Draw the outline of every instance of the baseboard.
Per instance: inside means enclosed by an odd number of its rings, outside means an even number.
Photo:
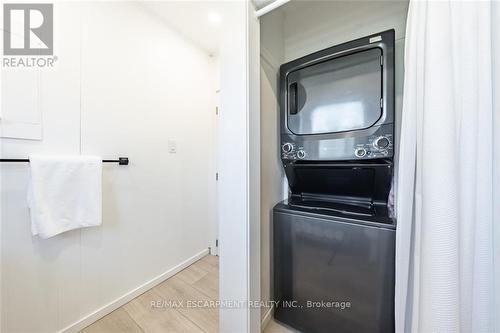
[[[129,292],[81,319],[74,323],[59,331],[61,333],[66,333],[77,332],[81,330],[96,321],[132,300],[158,284],[164,281],[208,254],[210,250],[206,249],[165,272]]]
[[[266,312],[262,318],[261,323],[261,332],[263,332],[271,320],[272,318],[272,313],[274,306],[271,306]]]

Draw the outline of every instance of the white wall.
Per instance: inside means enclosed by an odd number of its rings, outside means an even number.
[[[316,51],[344,42],[389,29],[396,29],[396,40],[404,39],[408,1],[391,0],[385,1],[369,1],[300,1],[292,3],[283,7],[286,13],[284,29],[285,33],[285,62],[289,61]]]
[[[260,82],[261,102],[261,206],[261,297],[262,301],[271,301],[271,287],[270,283],[272,276],[270,259],[271,253],[270,249],[272,233],[271,227],[272,209],[275,204],[285,198],[286,193],[283,189],[284,175],[279,152],[279,106],[278,102],[279,94],[278,85],[279,67],[284,61],[284,32],[283,28],[284,12],[277,10],[261,17],[261,78]],[[262,308],[262,317],[270,317],[269,308]]]
[[[399,138],[400,113],[402,106],[404,46],[404,39],[408,1],[369,1],[293,1],[266,15],[261,18],[261,58],[264,59],[261,64],[261,141],[261,172],[262,176],[261,227],[262,256],[261,267],[262,274],[261,287],[263,300],[271,299],[271,279],[272,269],[269,265],[269,248],[272,244],[269,223],[273,206],[283,198],[283,173],[279,155],[279,113],[277,80],[273,76],[277,74],[281,64],[334,45],[388,29],[396,29],[396,137]]]
[[[103,173],[103,226],[68,232],[47,240],[41,240],[30,235],[29,220],[25,197],[29,169],[27,164],[1,164],[2,219],[1,223],[2,247],[2,332],[56,331],[64,328],[208,248],[208,218],[215,213],[207,198],[214,192],[213,155],[210,150],[200,149],[200,144],[213,135],[215,68],[213,60],[134,4],[122,2],[81,4],[56,2],[54,6],[57,63],[55,69],[42,72],[40,109],[43,117],[43,141],[1,139],[2,157],[24,157],[32,153],[73,154],[97,154],[109,158],[128,156],[131,162],[129,166],[105,165]],[[177,140],[177,154],[167,153],[167,140]]]
[[[492,58],[493,76],[494,79],[493,84],[493,106],[496,111],[493,121],[494,128],[500,128],[500,24],[499,20],[494,20],[492,23],[494,28],[491,30],[495,31],[492,37],[492,51],[494,55]],[[493,239],[495,255],[494,267],[494,273],[496,277],[500,276],[500,226],[496,224],[493,231]],[[494,152],[494,170],[497,170],[494,174],[493,189],[494,192],[493,197],[500,197],[500,174],[498,170],[500,170],[500,152]],[[495,317],[495,330],[500,332],[500,288],[495,289],[495,307],[497,315]],[[500,17],[500,2],[494,2],[492,6],[492,17]],[[493,145],[496,147],[500,147],[500,133],[496,132],[494,135],[494,141]],[[496,205],[493,212],[495,221],[496,220],[500,219],[500,205]]]
[[[260,239],[261,225],[260,217],[261,215],[261,185],[260,158],[261,146],[260,133],[261,129],[260,114],[260,27],[259,20],[255,14],[255,7],[250,0],[247,4],[247,14],[248,26],[247,30],[248,46],[248,58],[247,62],[248,74],[248,125],[249,148],[248,149],[249,171],[249,190],[250,194],[249,203],[249,260],[248,264],[249,268],[249,299],[257,301],[261,299],[261,288],[260,290],[261,278],[260,266],[261,260],[261,243]],[[250,307],[249,332],[261,332],[261,313],[258,307]]]

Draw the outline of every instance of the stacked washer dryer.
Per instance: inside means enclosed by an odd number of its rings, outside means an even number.
[[[394,301],[395,221],[391,216],[388,203],[393,174],[394,132],[394,29],[326,49],[282,65],[280,70],[281,142],[281,158],[289,185],[290,197],[275,206],[273,212],[273,294],[277,303],[274,314],[277,320],[303,332],[394,332]]]

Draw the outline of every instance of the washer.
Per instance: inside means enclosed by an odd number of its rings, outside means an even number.
[[[298,206],[285,201],[276,206],[273,213],[274,271],[274,297],[281,302],[275,309],[274,318],[303,332],[341,332],[345,333],[374,332],[386,333],[394,331],[394,267],[395,245],[395,224],[385,216],[362,216],[340,212],[347,207],[339,207],[339,212],[330,211],[323,208],[312,208],[303,203]],[[360,211],[366,210],[360,207]]]

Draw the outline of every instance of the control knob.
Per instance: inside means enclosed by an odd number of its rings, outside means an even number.
[[[388,138],[384,136],[380,136],[382,137],[378,137],[374,142],[375,149],[376,148],[382,150],[387,148],[390,144],[390,142]]]
[[[284,143],[282,147],[282,151],[285,153],[290,153],[293,149],[293,145],[290,143]]]
[[[357,148],[355,151],[355,155],[360,158],[365,156],[366,154],[366,150],[363,148]]]
[[[300,159],[304,159],[306,156],[306,152],[303,150],[299,150],[297,153],[297,157]]]

